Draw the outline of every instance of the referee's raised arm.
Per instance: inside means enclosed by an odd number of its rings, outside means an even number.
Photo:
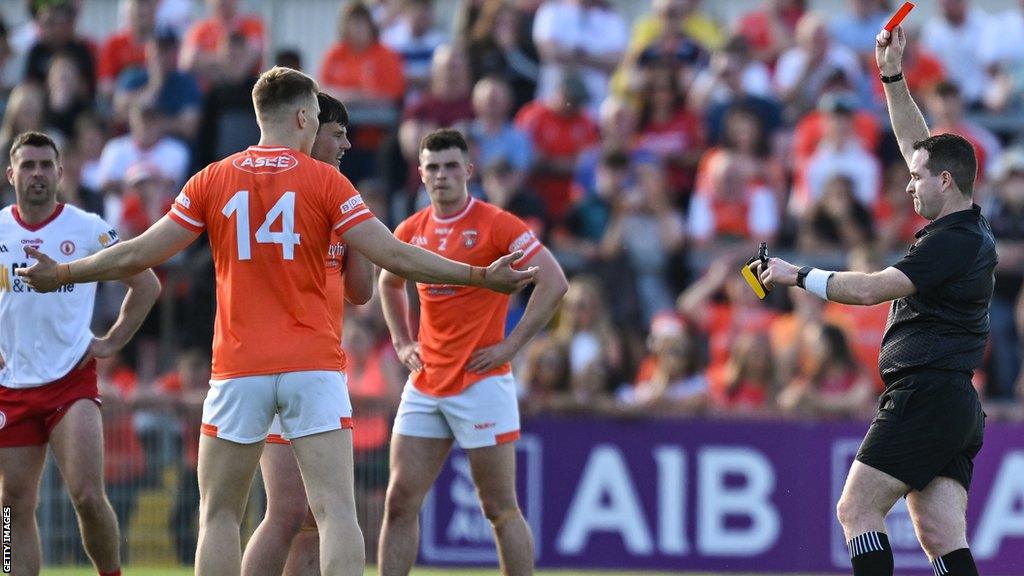
[[[903,76],[902,59],[906,41],[906,34],[901,26],[897,26],[891,33],[883,28],[876,37],[876,45],[875,49],[876,59],[884,89],[891,123],[902,155],[906,163],[910,167],[914,143],[928,138],[930,134],[922,113],[910,94],[907,84]]]

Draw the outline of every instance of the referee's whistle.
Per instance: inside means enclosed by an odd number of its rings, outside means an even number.
[[[761,242],[759,248],[757,256],[748,260],[741,270],[741,275],[761,301],[766,298],[768,292],[760,280],[758,275],[751,270],[750,265],[756,261],[760,260],[763,269],[767,267],[768,259],[767,242]]]

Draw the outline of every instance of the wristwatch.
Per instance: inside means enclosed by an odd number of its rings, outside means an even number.
[[[797,276],[796,282],[798,287],[805,289],[805,280],[807,276],[814,268],[810,266],[804,266],[798,271]]]

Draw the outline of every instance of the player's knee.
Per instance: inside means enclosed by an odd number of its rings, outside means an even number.
[[[290,534],[297,533],[302,526],[310,507],[304,498],[292,498],[286,497],[284,498],[272,499],[268,504],[266,516],[268,521],[272,522],[275,527]]]
[[[31,511],[34,515],[34,511],[38,503],[38,490],[34,487],[30,485],[23,485],[13,482],[4,482],[0,487],[0,505],[11,508],[13,512],[23,511]]]
[[[844,494],[840,499],[836,507],[836,515],[838,520],[841,525],[848,530],[856,527],[861,523],[864,513],[861,505],[856,499]]]
[[[499,529],[506,524],[520,516],[520,510],[514,500],[510,502],[506,499],[481,497],[481,507],[483,514],[495,529]]]
[[[420,503],[422,500],[415,491],[411,490],[399,483],[394,483],[387,491],[385,501],[385,515],[389,520],[403,519],[411,517],[417,517],[419,513]]]
[[[930,557],[936,557],[965,546],[966,539],[962,534],[958,534],[956,527],[940,518],[927,514],[918,514],[913,518],[915,530],[922,548]]]
[[[87,486],[83,487],[77,486],[69,489],[69,493],[73,506],[80,515],[87,518],[94,517],[100,515],[105,507],[109,506],[105,495],[102,489]]]

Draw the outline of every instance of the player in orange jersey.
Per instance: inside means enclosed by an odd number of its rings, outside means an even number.
[[[283,439],[280,419],[275,416],[260,462],[267,498],[266,514],[249,540],[242,561],[242,574],[249,576],[267,575],[320,576],[318,528],[308,503],[297,462],[289,440]],[[333,318],[338,324],[340,344],[345,302],[364,304],[373,296],[373,264],[358,252],[348,250],[341,236],[334,236],[326,254],[327,290]],[[347,137],[348,114],[343,103],[322,92],[318,96],[320,111],[318,115],[319,127],[310,155],[315,159],[336,166],[351,145]]]
[[[134,274],[163,262],[187,246],[205,229],[210,239],[217,279],[217,300],[211,390],[205,402],[199,454],[200,526],[195,573],[220,576],[240,574],[240,522],[251,481],[272,419],[279,413],[285,438],[292,441],[310,504],[321,533],[321,565],[324,574],[362,574],[364,559],[362,537],[356,521],[353,491],[351,413],[343,371],[345,364],[327,295],[324,257],[334,232],[377,265],[417,281],[475,285],[511,293],[533,281],[536,270],[517,271],[511,267],[522,252],[501,258],[485,268],[458,263],[398,241],[363,204],[358,192],[336,168],[308,157],[319,127],[316,81],[300,72],[277,66],[261,75],[252,91],[261,136],[259,144],[210,165],[189,180],[167,215],[139,236],[94,256],[59,265],[40,251],[27,251],[38,263],[18,273],[38,291],[51,291],[61,284],[113,279]]]
[[[533,546],[531,531],[518,506],[515,491],[515,441],[520,436],[516,388],[509,365],[514,356],[549,321],[569,286],[558,263],[520,218],[468,195],[467,182],[473,171],[464,137],[455,130],[437,130],[424,137],[420,145],[419,172],[432,204],[403,221],[395,231],[399,239],[471,265],[521,250],[525,255],[520,265],[529,262],[537,267],[535,287],[521,321],[506,338],[504,333],[509,297],[477,289],[434,283],[419,282],[420,317],[418,337],[410,326],[405,280],[385,270],[379,280],[383,309],[398,356],[412,372],[402,396],[393,431],[390,474],[378,561],[381,576],[407,575],[417,555],[419,531],[418,516],[425,497],[455,441],[466,450],[484,514],[493,526],[503,575],[532,574]]]

